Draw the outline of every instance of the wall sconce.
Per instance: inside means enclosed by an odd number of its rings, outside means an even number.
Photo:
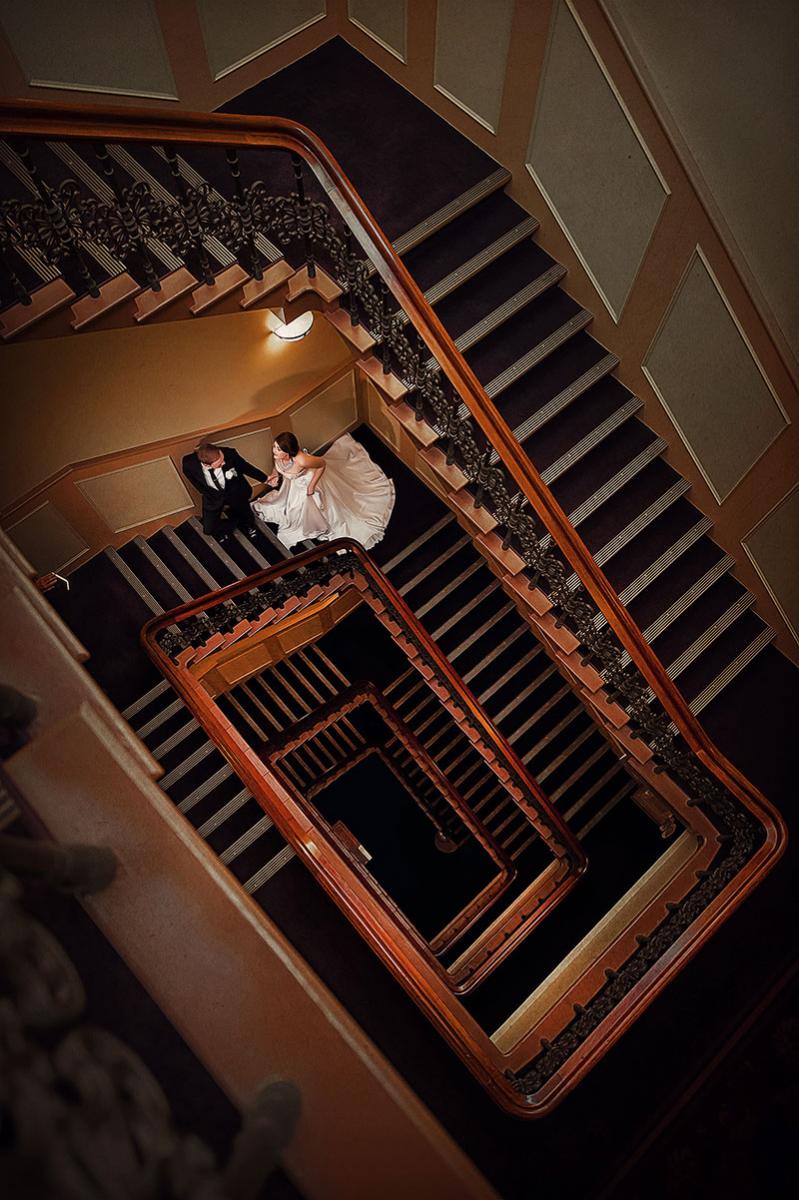
[[[267,321],[270,331],[283,341],[297,341],[307,336],[313,326],[314,312],[310,310],[285,323],[282,310],[270,310]]]

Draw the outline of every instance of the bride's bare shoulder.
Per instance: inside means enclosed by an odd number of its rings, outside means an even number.
[[[314,469],[324,464],[323,458],[310,454],[307,451],[303,450],[298,452],[295,458],[295,462],[299,467]]]

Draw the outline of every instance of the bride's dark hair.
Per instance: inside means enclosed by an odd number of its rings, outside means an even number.
[[[296,457],[299,450],[299,443],[295,435],[290,432],[283,432],[276,435],[274,440],[282,452],[287,454],[292,458]]]

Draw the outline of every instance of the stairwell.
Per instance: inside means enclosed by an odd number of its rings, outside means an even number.
[[[712,524],[687,498],[689,486],[666,461],[667,445],[640,420],[641,403],[613,375],[618,361],[589,335],[591,316],[563,288],[564,270],[534,242],[535,221],[503,191],[509,175],[451,130],[428,126],[453,160],[460,141],[469,170],[437,173],[411,227],[399,227],[400,215],[422,204],[417,180],[412,198],[399,194],[400,163],[371,195],[335,139],[346,139],[335,103],[324,113],[317,93],[302,96],[303,62],[243,98],[240,110],[256,104],[312,124],[340,157],[525,452],[548,484],[696,714],[709,714],[718,727],[727,727],[744,690],[754,713],[760,693],[789,695],[796,675],[772,646],[773,633],[752,610],[754,599],[733,576],[734,562],[712,539]],[[636,783],[529,628],[516,603],[534,595],[493,529],[490,508],[474,504],[476,490],[445,463],[446,447],[400,398],[386,396],[449,495],[459,521],[392,458],[368,431],[358,434],[398,483],[398,511],[376,559],[586,846],[603,883],[577,900],[564,926],[538,941],[527,959],[474,1004],[486,1025],[497,1024],[529,989],[528,970],[544,973],[663,851],[659,829],[631,800]],[[226,550],[204,538],[195,520],[112,551],[82,568],[58,607],[92,651],[98,678],[165,771],[160,784],[249,893],[270,913],[368,1028],[371,1017],[347,973],[382,995],[387,981],[297,866],[292,851],[167,684],[157,680],[133,640],[145,618],[277,561],[283,550],[263,527],[255,545],[239,537]],[[262,728],[265,707],[286,728],[349,678],[340,666],[310,653],[303,679],[258,678],[229,700],[240,722]],[[411,1033],[436,1057],[406,1001],[391,990],[394,1020],[372,1019],[374,1037],[398,1058]],[[493,808],[489,782],[476,802],[512,855],[525,852],[520,831]],[[117,604],[111,665],[100,634],[93,635],[90,596]],[[395,680],[401,707],[433,754],[443,753],[413,696]],[[220,186],[221,164],[210,170],[207,150],[185,155],[180,169]],[[119,156],[120,169],[168,181],[164,161],[130,162]],[[342,958],[314,945],[315,929],[335,929]],[[374,123],[408,99],[374,93]],[[213,245],[218,277],[235,266],[235,254]],[[328,50],[327,71],[354,70],[350,51],[338,62]],[[165,254],[159,256],[165,274],[186,269]],[[45,282],[41,264],[26,262],[30,279]],[[97,258],[97,270],[113,280],[115,264]],[[53,157],[79,174],[74,162],[49,145]],[[97,184],[80,166],[81,182],[99,194]],[[267,246],[258,246],[270,268],[278,263]],[[379,87],[371,67],[362,86]],[[446,754],[462,752],[456,738]]]

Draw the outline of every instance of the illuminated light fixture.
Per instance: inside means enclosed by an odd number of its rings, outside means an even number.
[[[283,341],[297,341],[307,336],[313,326],[314,312],[309,310],[287,323],[279,323],[272,328],[272,332]]]

